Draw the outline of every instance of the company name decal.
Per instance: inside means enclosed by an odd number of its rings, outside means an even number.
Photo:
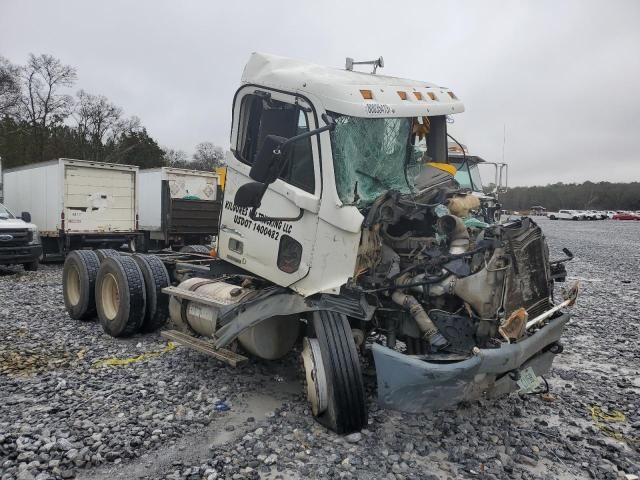
[[[250,207],[240,207],[229,201],[225,201],[224,208],[234,213],[233,222],[239,226],[258,233],[274,240],[278,240],[281,233],[290,234],[292,230],[292,225],[286,222],[279,220],[257,221],[252,220],[249,216]],[[265,217],[265,215],[259,213],[257,217]]]

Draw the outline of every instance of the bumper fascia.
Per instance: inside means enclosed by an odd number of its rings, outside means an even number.
[[[517,383],[507,373],[532,367],[536,375],[545,375],[550,369],[555,355],[547,347],[559,341],[565,327],[570,318],[569,314],[563,313],[523,341],[496,349],[481,349],[478,354],[464,360],[452,363],[429,363],[420,359],[408,356],[378,344],[372,345],[377,375],[379,405],[387,408],[416,413],[432,409],[443,408],[465,401],[471,401],[483,398],[493,398],[507,394],[518,389]]]
[[[39,244],[31,244],[33,245],[12,246],[0,247],[0,265],[14,265],[32,262],[39,259],[42,253],[42,246]]]

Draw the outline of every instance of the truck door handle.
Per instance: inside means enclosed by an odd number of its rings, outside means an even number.
[[[226,227],[226,225],[221,225],[220,228],[221,231],[239,236],[239,237],[243,237],[243,234],[237,230],[230,228]]]

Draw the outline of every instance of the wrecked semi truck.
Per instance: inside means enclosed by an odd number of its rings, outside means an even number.
[[[105,330],[115,336],[131,334],[146,326],[159,326],[168,314],[174,326],[162,335],[236,366],[249,354],[265,359],[278,359],[293,349],[300,349],[308,399],[315,419],[338,433],[357,431],[367,425],[367,402],[360,362],[372,360],[376,370],[378,402],[385,407],[418,412],[531,387],[563,349],[559,339],[570,316],[563,309],[575,301],[576,289],[556,303],[547,244],[539,226],[532,219],[468,228],[463,220],[474,213],[468,207],[469,190],[460,186],[448,158],[446,117],[465,110],[452,90],[421,81],[329,68],[270,55],[253,54],[244,70],[242,82],[233,99],[230,154],[215,258],[201,259],[142,255],[106,257],[100,264],[90,251],[68,257],[64,275],[65,304],[73,318],[89,318],[94,308]]]
[[[34,223],[38,226],[42,245],[44,259],[63,256],[71,250],[86,247],[102,248],[107,247],[117,247],[125,243],[133,246],[138,235],[136,222],[137,217],[136,176],[139,168],[135,166],[62,158],[4,170],[5,202],[15,210],[30,212]]]

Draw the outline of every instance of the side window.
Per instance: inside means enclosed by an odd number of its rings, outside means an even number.
[[[268,135],[276,135],[287,138],[309,131],[308,115],[296,105],[273,100],[269,100],[257,95],[247,95],[242,99],[237,150],[241,161],[252,165],[263,140]],[[287,150],[287,168],[280,177],[284,181],[311,193],[315,192],[315,181],[313,165],[313,157],[310,138],[293,143]]]

